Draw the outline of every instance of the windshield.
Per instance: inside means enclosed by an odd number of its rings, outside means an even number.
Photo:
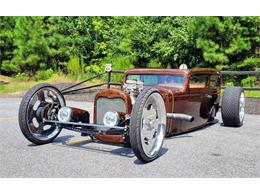
[[[180,75],[162,75],[144,74],[133,74],[131,75],[127,75],[126,82],[129,80],[138,80],[143,82],[145,86],[155,86],[153,85],[168,87],[180,88],[183,86],[184,82],[184,76]]]

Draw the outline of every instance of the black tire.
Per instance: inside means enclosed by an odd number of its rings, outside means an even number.
[[[166,126],[166,114],[164,102],[163,103],[165,115],[165,123],[163,133],[163,138],[159,151],[153,156],[149,156],[146,154],[142,145],[141,136],[141,125],[143,109],[144,109],[146,102],[151,95],[157,93],[155,94],[159,94],[161,98],[162,98],[158,90],[156,89],[150,88],[146,88],[141,92],[137,98],[135,103],[131,114],[130,125],[130,129],[129,134],[130,144],[137,158],[141,161],[145,163],[150,162],[154,160],[159,156],[161,148],[162,148],[163,142],[165,136]],[[159,130],[159,125],[158,128]]]
[[[244,116],[242,117],[240,117],[240,107],[241,107],[240,103],[240,99],[243,95],[244,98],[244,92],[243,88],[239,87],[229,87],[224,90],[224,94],[222,98],[222,102],[221,109],[222,120],[225,126],[235,127],[239,127],[243,125]]]
[[[19,125],[22,132],[25,137],[31,142],[37,145],[46,144],[52,142],[59,134],[61,130],[60,128],[59,131],[55,136],[54,136],[47,140],[42,140],[38,139],[34,136],[33,135],[28,126],[27,119],[27,117],[28,113],[27,113],[30,102],[34,95],[41,90],[45,88],[50,88],[54,90],[59,94],[62,99],[62,100],[66,106],[65,100],[59,89],[58,89],[52,85],[44,83],[43,84],[39,84],[35,86],[28,90],[26,94],[24,96],[20,104],[19,112],[18,117]]]

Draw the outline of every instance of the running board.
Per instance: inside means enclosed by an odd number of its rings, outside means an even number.
[[[192,122],[194,119],[194,117],[190,115],[178,113],[167,113],[167,118],[175,119],[180,120],[189,121],[187,122]]]

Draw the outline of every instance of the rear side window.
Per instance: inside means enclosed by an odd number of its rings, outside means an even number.
[[[192,89],[196,89],[205,88],[207,84],[207,79],[208,77],[203,75],[199,76],[200,75],[194,75],[196,76],[191,76],[189,82],[189,88]]]

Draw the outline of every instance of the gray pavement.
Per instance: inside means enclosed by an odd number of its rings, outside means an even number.
[[[53,143],[40,146],[36,146],[27,141],[23,136],[19,128],[17,118],[20,99],[10,98],[0,98],[0,177],[260,177],[260,115],[246,115],[245,119],[244,126],[239,128],[230,128],[221,126],[221,118],[218,112],[216,124],[207,127],[200,130],[169,138],[165,140],[161,156],[156,160],[147,164],[143,164],[138,161],[130,148],[124,148],[122,147],[90,142],[86,137],[82,137],[78,134],[70,131],[63,131]],[[84,102],[69,102],[68,105],[84,108],[92,108],[92,104]]]

